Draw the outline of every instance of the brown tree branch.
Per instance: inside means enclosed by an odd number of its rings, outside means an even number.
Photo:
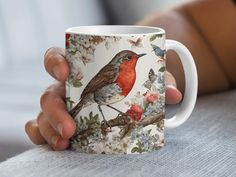
[[[148,125],[156,123],[163,119],[164,119],[164,113],[160,112],[162,113],[155,114],[145,117],[146,118],[140,121],[134,121],[127,115],[121,115],[113,119],[110,119],[107,123],[103,122],[101,126],[101,128],[106,128],[120,126],[124,126],[128,124],[133,124],[137,126],[142,126],[144,127]]]
[[[127,124],[122,128],[120,132],[121,138],[121,139],[125,137],[125,135],[127,135],[131,130],[140,126],[144,127],[149,125],[157,123],[164,119],[164,113],[161,112],[161,113],[156,114],[145,117],[145,119],[142,119],[144,120],[138,122],[136,121],[131,122]]]
[[[164,113],[162,112],[157,114],[151,115],[147,117],[143,120],[140,122],[135,122],[135,124],[139,126],[142,125],[144,127],[151,124],[157,123],[162,120],[164,119]]]
[[[162,113],[155,114],[145,117],[146,118],[140,121],[135,121],[130,118],[130,116],[123,114],[124,115],[120,115],[115,118],[111,119],[108,121],[107,122],[103,121],[101,124],[101,128],[102,132],[105,130],[106,130],[111,127],[117,127],[117,126],[121,127],[120,133],[121,137],[121,139],[125,137],[131,130],[140,126],[144,127],[153,124],[158,123],[162,120],[164,119],[164,113],[160,112]],[[90,126],[90,128],[80,131],[78,134],[85,138],[88,136],[90,136],[92,133],[93,130]]]

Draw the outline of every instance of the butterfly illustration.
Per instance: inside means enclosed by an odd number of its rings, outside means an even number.
[[[152,85],[157,79],[158,75],[156,74],[152,68],[149,70],[148,76],[148,80],[144,82],[146,83],[143,84],[143,86],[149,89],[151,89]]]
[[[143,47],[143,46],[142,42],[141,44],[142,40],[143,39],[139,38],[136,40],[137,41],[129,39],[128,41],[131,45],[132,48],[137,47]]]

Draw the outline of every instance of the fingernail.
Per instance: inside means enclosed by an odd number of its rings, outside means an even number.
[[[60,75],[59,67],[57,66],[56,65],[53,69],[53,73],[56,78],[58,79]]]
[[[57,126],[57,131],[61,134],[59,135],[63,136],[63,126],[60,122]]]
[[[177,89],[175,85],[168,84],[167,86],[166,84],[166,88],[168,88]]]
[[[55,145],[56,145],[59,139],[59,137],[57,136],[52,136],[51,141],[52,144]]]

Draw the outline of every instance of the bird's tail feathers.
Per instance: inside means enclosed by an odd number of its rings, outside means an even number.
[[[87,107],[87,106],[92,104],[91,100],[90,96],[91,98],[91,95],[88,95],[86,96],[79,101],[69,112],[70,116],[71,115],[74,119],[80,111],[85,107]]]

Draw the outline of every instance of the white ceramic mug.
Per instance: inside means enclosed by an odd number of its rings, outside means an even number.
[[[157,150],[164,145],[164,126],[172,128],[180,125],[188,119],[194,107],[197,95],[197,73],[194,61],[188,49],[182,44],[173,40],[166,40],[165,32],[162,28],[143,26],[111,26],[83,26],[70,28],[66,30],[66,57],[70,66],[70,74],[66,82],[66,100],[69,112],[75,120],[77,124],[77,128],[76,132],[70,141],[72,149],[80,152],[95,153],[118,154],[142,153]],[[184,97],[179,110],[175,116],[169,119],[164,119],[165,115],[165,90],[164,73],[166,69],[165,64],[165,58],[167,50],[174,50],[179,56],[183,65],[186,84]]]

